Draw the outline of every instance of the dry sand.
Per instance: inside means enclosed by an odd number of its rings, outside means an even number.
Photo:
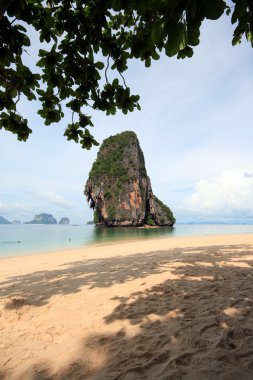
[[[85,247],[73,250],[22,257],[0,259],[0,379],[37,379],[126,379],[205,379],[253,379],[253,235],[225,235],[150,240],[94,247]]]

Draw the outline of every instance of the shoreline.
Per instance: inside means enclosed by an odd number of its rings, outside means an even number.
[[[66,253],[69,251],[73,252],[74,251],[79,251],[88,248],[104,247],[125,244],[132,243],[145,242],[149,242],[153,243],[154,241],[161,240],[165,240],[169,242],[171,240],[199,239],[203,239],[206,237],[212,237],[216,239],[219,237],[233,237],[235,236],[240,237],[253,235],[253,232],[245,232],[243,233],[240,232],[231,234],[231,233],[226,234],[222,233],[218,234],[212,234],[212,233],[196,235],[172,235],[168,237],[166,236],[148,237],[150,238],[144,237],[135,237],[127,239],[118,240],[114,240],[106,242],[98,242],[90,243],[79,245],[73,247],[59,248],[45,250],[33,251],[29,251],[29,253],[17,253],[13,252],[7,256],[0,256],[0,262],[2,260],[14,258],[22,258],[41,255],[45,255],[50,254],[48,255],[58,254],[62,252]]]
[[[103,245],[89,246],[32,255],[2,258],[0,269],[0,378],[8,380],[33,379],[37,378],[55,380],[84,378],[88,380],[116,379],[165,378],[169,375],[173,378],[194,379],[253,378],[253,301],[252,297],[253,263],[253,234],[235,234],[231,235],[207,235],[149,239]]]
[[[117,229],[107,228],[108,229],[85,225],[78,227],[64,228],[57,229],[57,234],[54,233],[55,228],[50,228],[46,225],[35,225],[38,229],[35,235],[31,234],[32,227],[23,229],[22,225],[18,228],[14,225],[7,231],[0,229],[0,259],[3,258],[32,255],[36,255],[46,253],[50,253],[89,246],[111,245],[121,243],[150,239],[177,238],[181,238],[185,236],[196,236],[237,234],[249,234],[253,233],[253,225],[244,226],[240,224],[236,225],[224,225],[212,224],[208,225],[198,224],[187,225],[183,224],[178,224],[173,228],[162,227],[160,228],[137,228],[131,229],[122,227]],[[59,226],[63,228],[69,226]],[[20,244],[17,243],[20,239]],[[16,242],[17,244],[10,244]]]

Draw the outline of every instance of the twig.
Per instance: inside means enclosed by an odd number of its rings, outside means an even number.
[[[18,91],[18,98],[15,103],[15,107],[16,106],[20,99],[20,93]]]
[[[120,75],[123,80],[125,88],[126,86],[127,88],[124,76],[119,72]]]
[[[11,25],[18,19],[15,17],[10,24]]]
[[[107,66],[105,72],[106,83],[108,84],[109,83],[107,75],[107,73],[109,66],[110,54],[107,59]]]
[[[7,366],[5,365],[13,358],[11,357],[3,364],[3,366]]]
[[[118,71],[118,72],[122,79],[124,84],[125,88],[127,87],[124,76]],[[115,62],[114,58],[113,61]]]
[[[86,105],[92,108],[94,108],[87,102],[89,101],[86,101]]]

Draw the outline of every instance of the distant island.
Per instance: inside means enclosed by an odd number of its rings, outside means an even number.
[[[57,220],[50,214],[44,213],[40,213],[42,214],[35,215],[33,220],[29,222],[24,223],[26,224],[57,224]]]
[[[134,227],[145,226],[173,226],[176,221],[169,207],[162,203],[153,193],[150,179],[147,174],[144,157],[137,137],[135,133],[131,131],[127,131],[122,133],[112,136],[104,140],[98,153],[97,158],[93,164],[86,183],[84,193],[90,206],[94,211],[94,221],[97,225],[118,226],[130,226]]]
[[[70,221],[68,217],[64,217],[60,219],[59,224],[62,225],[67,225],[71,222]]]
[[[0,224],[11,224],[11,222],[10,222],[4,218],[5,217],[0,216]]]
[[[33,219],[34,220],[32,220],[28,222],[24,222],[24,224],[57,224],[57,220],[53,217],[53,215],[45,213],[40,213],[42,214],[35,215]],[[20,225],[21,223],[22,222],[18,220],[14,220],[11,222],[9,221],[2,216],[0,216],[0,224],[7,224]],[[70,221],[68,217],[62,217],[59,222],[60,225],[66,225],[70,224]]]

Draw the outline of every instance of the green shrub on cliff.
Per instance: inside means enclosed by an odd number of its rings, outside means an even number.
[[[167,206],[154,195],[154,199],[155,201],[165,213],[168,218],[173,222],[173,225],[176,221],[176,219],[173,214],[169,207]]]
[[[99,218],[97,209],[95,207],[94,214],[94,222],[96,225],[99,221]]]
[[[150,215],[148,215],[146,223],[151,226],[154,226],[155,224],[155,222]]]
[[[108,215],[109,219],[114,219],[115,217],[115,213],[116,213],[114,205],[109,205],[108,208]]]
[[[118,188],[122,188],[123,184],[129,182],[132,176],[128,175],[131,167],[133,171],[137,169],[137,164],[131,156],[131,150],[136,150],[136,143],[140,154],[140,161],[139,163],[142,175],[146,175],[145,163],[143,154],[139,146],[135,133],[130,131],[127,131],[105,139],[101,146],[101,150],[104,154],[98,154],[96,161],[95,161],[89,174],[89,179],[90,177],[95,184],[100,179],[104,177],[108,177],[113,179],[113,185],[117,184]],[[124,154],[127,150],[128,154]]]

